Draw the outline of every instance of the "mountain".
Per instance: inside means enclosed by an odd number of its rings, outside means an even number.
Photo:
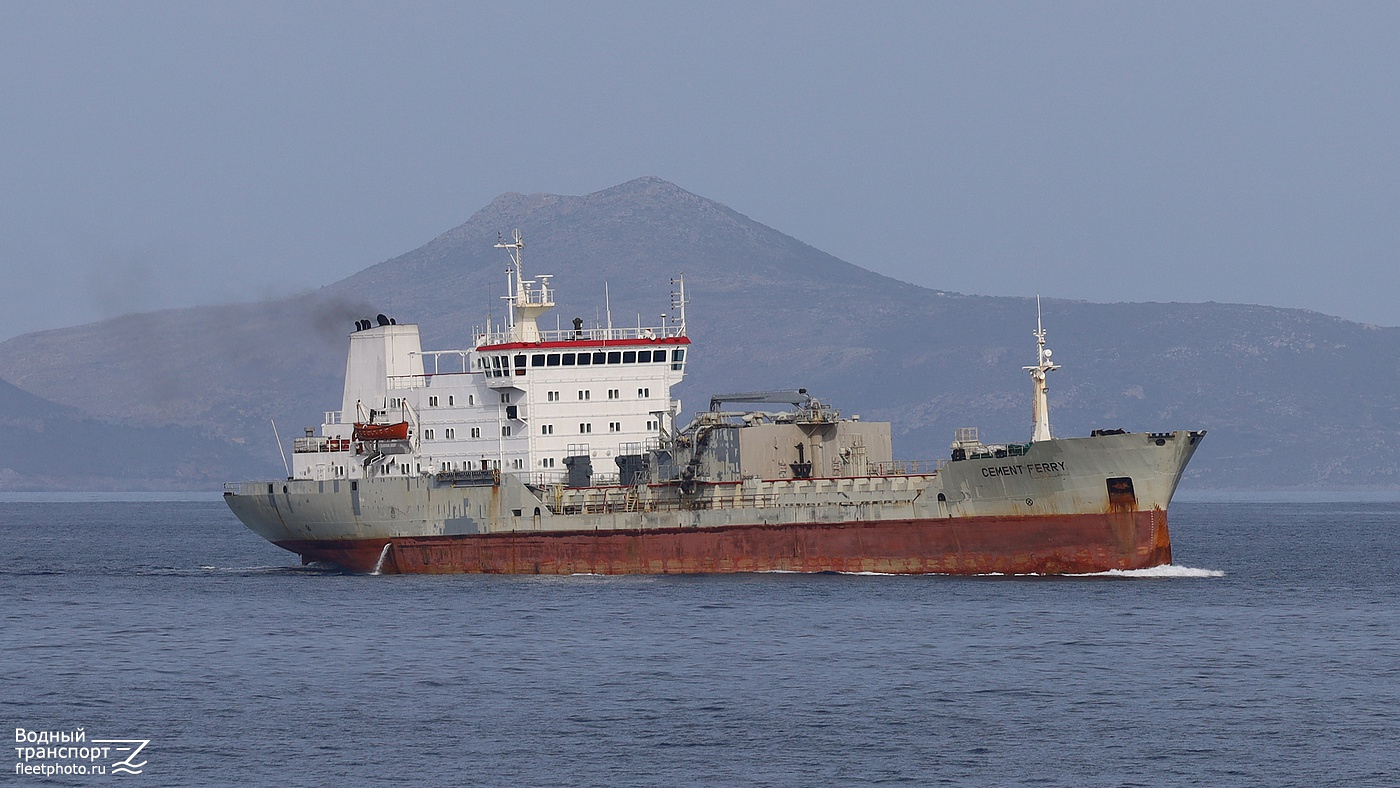
[[[0,380],[0,426],[13,448],[0,462],[0,490],[163,490],[218,487],[230,470],[264,474],[265,463],[239,443],[215,439],[187,426],[146,427],[112,423],[85,415],[74,408],[44,400]]]
[[[555,275],[560,323],[600,321],[606,282],[615,323],[655,322],[666,307],[671,277],[684,272],[689,299],[689,330],[695,345],[687,381],[678,391],[690,411],[704,406],[711,392],[803,386],[846,411],[894,422],[897,455],[912,458],[943,457],[955,427],[980,425],[985,440],[1025,440],[1030,435],[1030,381],[1021,367],[1034,359],[1034,299],[974,296],[919,287],[859,268],[658,178],[643,178],[586,196],[503,194],[464,223],[419,248],[320,289],[269,302],[163,311],[17,337],[0,345],[0,378],[47,399],[120,423],[185,428],[221,441],[243,441],[263,458],[265,478],[281,474],[267,419],[275,418],[286,436],[338,405],[346,340],[355,320],[382,312],[422,327],[425,349],[466,348],[488,312],[500,320],[506,259],[492,244],[518,226],[524,232],[527,273]],[[1369,326],[1302,310],[1227,304],[1105,304],[1048,299],[1041,305],[1059,369],[1051,377],[1051,419],[1057,434],[1084,434],[1096,427],[1152,430],[1205,427],[1211,434],[1188,470],[1191,485],[1226,488],[1389,486],[1400,483],[1400,461],[1388,450],[1400,436],[1400,329]],[[958,264],[925,251],[930,269]]]

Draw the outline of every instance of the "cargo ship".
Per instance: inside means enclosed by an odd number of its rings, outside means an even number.
[[[1037,314],[1030,440],[983,444],[976,427],[957,429],[947,459],[918,462],[893,459],[890,424],[847,416],[803,390],[715,394],[708,408],[685,420],[673,392],[690,362],[684,279],[674,279],[669,308],[658,325],[616,327],[610,319],[543,330],[538,319],[556,305],[550,275],[526,278],[518,232],[497,244],[508,258],[505,318],[474,331],[470,348],[423,351],[417,327],[383,315],[357,321],[351,334],[341,406],[294,440],[286,479],[225,484],[224,500],[253,532],[302,558],[365,573],[497,573],[564,574],[814,572],[1058,574],[1140,569],[1171,563],[1167,507],[1204,430],[1140,433],[1099,429],[1084,437],[1051,436],[1047,375],[1057,369]]]

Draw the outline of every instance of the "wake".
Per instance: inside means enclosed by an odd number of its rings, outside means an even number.
[[[1189,578],[1210,578],[1223,577],[1225,572],[1220,570],[1190,567],[1171,564],[1148,568],[1129,570],[1119,570],[1115,569],[1102,572],[1066,575],[1072,577],[1100,577],[1162,579]]]

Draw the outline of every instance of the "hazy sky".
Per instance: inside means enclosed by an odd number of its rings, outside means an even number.
[[[419,245],[464,220],[502,191],[584,194],[644,175],[660,176],[863,267],[924,285],[978,294],[1047,295],[1103,301],[1230,301],[1302,307],[1383,325],[1400,325],[1400,123],[1400,4],[762,3],[19,3],[0,0],[0,337],[150,308],[266,297],[325,284]]]

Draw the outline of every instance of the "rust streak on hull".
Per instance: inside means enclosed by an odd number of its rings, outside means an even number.
[[[482,535],[391,538],[388,561],[380,562],[386,539],[280,541],[277,545],[314,561],[329,561],[356,572],[412,573],[591,574],[674,574],[777,571],[978,574],[1084,573],[1145,568],[1171,563],[1171,547],[1164,509],[1093,514],[985,517],[775,525],[746,525],[696,529],[681,528],[610,532],[511,532]]]

